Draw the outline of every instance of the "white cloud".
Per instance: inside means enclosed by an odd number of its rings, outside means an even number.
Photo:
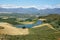
[[[41,5],[35,6],[36,5],[30,6],[19,6],[11,4],[8,4],[4,5],[0,4],[0,7],[5,8],[18,8],[22,7],[25,8],[34,7],[38,9],[44,9],[51,8],[49,9],[56,8],[60,8],[60,4],[54,5],[45,5],[39,6]]]
[[[4,5],[0,4],[0,7],[3,8],[20,8],[20,7],[24,8],[28,8],[32,7],[37,8],[36,6],[20,6],[8,4]]]
[[[0,7],[5,8],[17,8],[21,6],[12,5],[8,4],[6,5],[0,5]]]
[[[60,8],[60,4],[58,4],[54,7],[56,8]]]
[[[60,4],[56,4],[58,5],[47,5],[39,6],[40,9],[45,9],[50,8],[51,9],[56,8],[60,8]]]

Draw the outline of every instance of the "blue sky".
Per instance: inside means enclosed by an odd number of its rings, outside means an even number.
[[[10,8],[11,6],[11,8],[16,7],[16,8],[19,7],[25,7],[26,8],[31,7],[35,7],[39,9],[52,8],[56,8],[56,7],[60,8],[60,0],[0,0],[0,7]]]

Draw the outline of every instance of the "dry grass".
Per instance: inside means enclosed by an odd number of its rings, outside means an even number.
[[[21,22],[19,23],[26,24],[33,24],[35,22]]]
[[[40,19],[38,20],[44,21],[48,20],[46,19]]]
[[[11,24],[7,23],[0,23],[0,26],[3,27],[4,27],[4,29],[0,29],[0,34],[4,34],[13,35],[25,35],[29,34],[29,32],[27,28],[25,29],[13,27]]]
[[[47,23],[43,24],[37,26],[32,27],[34,28],[41,27],[47,26],[52,29],[56,30],[57,29],[53,28],[53,26]]]

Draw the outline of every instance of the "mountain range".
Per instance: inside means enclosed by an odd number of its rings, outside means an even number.
[[[32,7],[30,8],[0,8],[0,13],[4,13],[6,12],[10,13],[8,12],[15,13],[22,13],[35,14],[60,14],[60,8],[47,9],[39,9]]]

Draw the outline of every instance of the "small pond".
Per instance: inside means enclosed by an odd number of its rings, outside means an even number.
[[[39,20],[37,21],[33,24],[29,24],[21,25],[14,25],[18,28],[23,28],[21,27],[32,28],[34,26],[36,26],[42,24],[42,22],[43,21]]]

